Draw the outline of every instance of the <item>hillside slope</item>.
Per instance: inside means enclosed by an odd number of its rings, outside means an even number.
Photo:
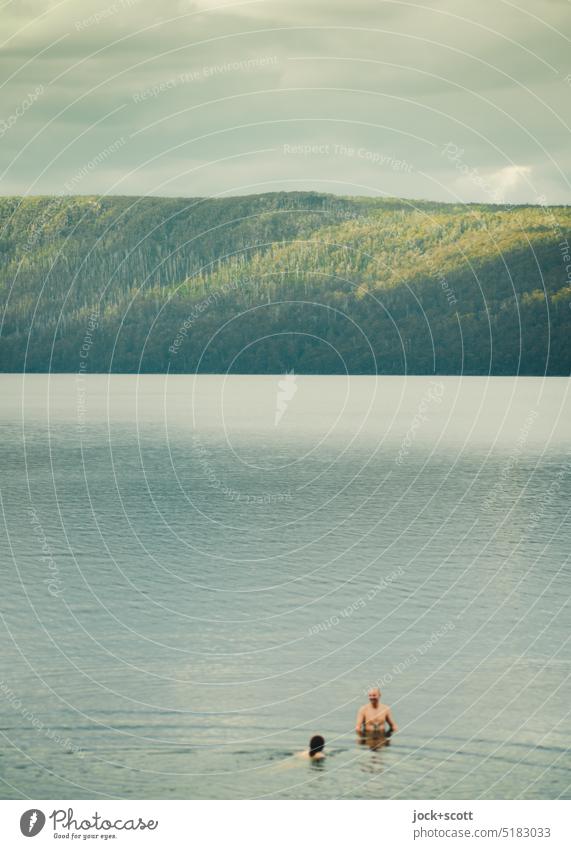
[[[0,288],[3,308],[0,338],[0,366],[3,371],[170,371],[342,373],[569,374],[571,370],[571,262],[569,258],[570,208],[468,206],[365,198],[346,198],[310,193],[273,193],[226,199],[187,199],[64,197],[0,199]]]

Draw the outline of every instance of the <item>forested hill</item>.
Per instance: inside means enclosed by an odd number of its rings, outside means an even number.
[[[312,193],[272,193],[220,199],[189,199],[68,197],[0,198],[0,285],[1,295],[0,368],[4,371],[177,372],[296,373],[536,374],[569,375],[571,368],[571,208],[453,205],[392,199],[348,198]]]

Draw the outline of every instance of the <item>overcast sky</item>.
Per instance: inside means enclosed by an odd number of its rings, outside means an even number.
[[[570,203],[571,5],[567,0],[498,0],[389,2],[382,0],[101,0],[11,0],[0,10],[0,169],[2,194],[140,194],[197,196],[300,189],[445,200],[523,202]]]

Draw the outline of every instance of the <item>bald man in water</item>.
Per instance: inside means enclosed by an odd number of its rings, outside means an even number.
[[[384,735],[386,725],[388,725],[391,733],[396,732],[398,727],[388,706],[380,703],[381,693],[380,688],[373,688],[368,692],[369,703],[362,706],[359,710],[357,715],[355,731],[362,736],[369,734],[378,735]]]

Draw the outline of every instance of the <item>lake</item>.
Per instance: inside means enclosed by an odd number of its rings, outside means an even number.
[[[571,779],[568,755],[571,727],[569,626],[571,461],[569,379],[533,378],[78,375],[1,375],[2,560],[0,710],[0,771],[4,798],[568,798]],[[376,750],[358,744],[353,731],[356,712],[376,682],[401,728],[386,747]],[[317,765],[293,757],[315,732],[324,734],[328,759]]]

